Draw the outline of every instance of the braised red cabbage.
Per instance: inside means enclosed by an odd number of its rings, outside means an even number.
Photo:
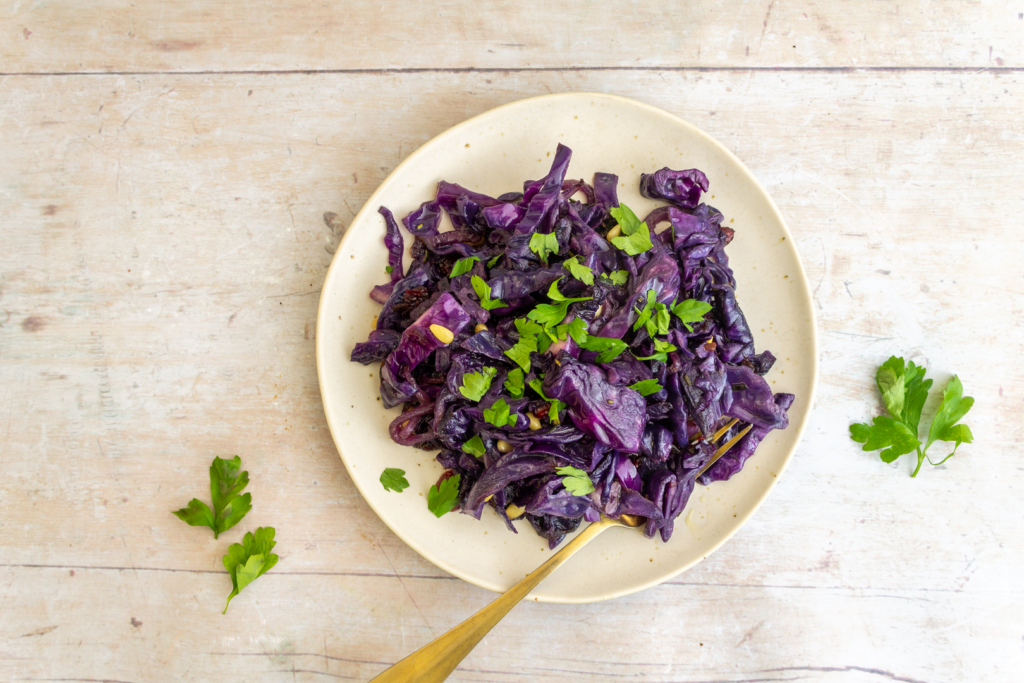
[[[735,476],[772,429],[786,429],[793,395],[773,392],[764,377],[776,359],[769,351],[755,352],[753,336],[735,296],[736,284],[724,250],[736,233],[722,226],[722,213],[700,201],[710,182],[701,171],[663,169],[639,176],[642,196],[669,202],[646,215],[652,248],[630,255],[613,245],[618,175],[596,172],[592,183],[566,178],[572,151],[559,144],[548,174],[495,198],[442,180],[435,195],[400,221],[412,238],[409,270],[403,270],[404,239],[391,211],[382,206],[390,279],[370,293],[383,307],[369,339],[354,346],[352,361],[380,364],[381,399],[386,407],[404,406],[388,430],[397,443],[440,452],[436,462],[460,477],[460,511],[478,518],[489,505],[515,533],[515,519],[525,520],[554,547],[583,521],[631,513],[646,518],[645,534],[668,541],[695,485],[698,472],[716,452],[708,437],[734,417],[740,421],[726,432],[723,442],[749,423],[751,431],[699,478],[703,485]],[[707,313],[694,319],[672,310],[685,301]],[[453,230],[439,231],[442,211],[451,219]]]

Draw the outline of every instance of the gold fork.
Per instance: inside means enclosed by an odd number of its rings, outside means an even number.
[[[591,524],[539,567],[476,614],[375,677],[370,683],[441,683],[500,620],[547,577],[579,550],[605,530],[615,526],[634,528],[644,525],[644,518],[624,514],[618,519],[604,517]],[[752,427],[748,425],[726,443],[721,446],[695,476],[700,477],[726,452],[736,444]],[[715,444],[738,420],[734,419],[714,433],[710,442]]]

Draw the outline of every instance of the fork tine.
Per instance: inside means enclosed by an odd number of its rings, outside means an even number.
[[[751,430],[752,425],[747,425],[730,440],[718,448],[712,457],[698,472],[694,477],[697,478],[704,474],[723,455]],[[724,432],[725,427],[719,432]]]
[[[710,443],[715,443],[733,426],[740,420],[738,418],[734,418],[731,420],[716,431],[707,442]],[[700,436],[690,441],[691,444],[697,443],[701,440]]]

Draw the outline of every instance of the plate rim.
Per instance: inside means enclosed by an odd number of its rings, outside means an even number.
[[[790,229],[772,197],[749,168],[730,150],[709,134],[686,120],[660,108],[625,96],[594,92],[563,92],[518,99],[487,110],[464,120],[430,138],[407,156],[381,181],[349,223],[324,278],[317,309],[316,360],[318,385],[325,416],[334,445],[350,479],[364,500],[388,529],[422,557],[444,571],[473,585],[498,593],[506,591],[469,577],[433,553],[428,553],[416,539],[389,524],[360,484],[338,441],[325,393],[325,372],[326,336],[319,333],[326,318],[329,284],[341,270],[339,255],[354,233],[351,226],[365,220],[366,214],[373,213],[379,197],[387,188],[390,180],[406,166],[415,162],[435,144],[479,120],[512,109],[531,106],[539,102],[558,99],[573,100],[602,99],[641,109],[652,115],[665,118],[696,136],[728,158],[766,200],[772,215],[793,247],[802,282],[800,293],[809,305],[810,386],[793,445],[785,455],[776,475],[760,493],[732,530],[711,546],[704,554],[658,578],[592,597],[536,596],[534,601],[569,604],[581,604],[604,601],[636,593],[670,581],[708,557],[734,536],[758,510],[781,479],[802,441],[813,411],[818,386],[820,365],[817,320],[809,281]]]

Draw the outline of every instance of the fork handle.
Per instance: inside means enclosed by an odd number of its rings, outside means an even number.
[[[397,663],[374,678],[370,683],[442,683],[487,633],[516,605],[549,575],[581,548],[607,528],[618,525],[616,521],[604,517],[599,521],[592,523],[563,548],[510,589],[467,620]]]

